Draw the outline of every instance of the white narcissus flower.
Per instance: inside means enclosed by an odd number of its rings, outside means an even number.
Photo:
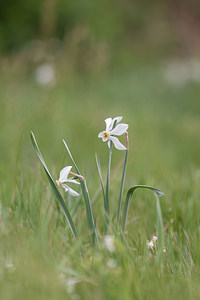
[[[60,171],[60,175],[58,180],[56,180],[56,183],[58,187],[62,186],[65,190],[65,192],[69,192],[70,195],[75,196],[79,196],[79,193],[78,193],[69,187],[66,183],[71,183],[80,184],[80,183],[73,179],[68,179],[68,176],[72,168],[72,166],[68,166],[64,168]]]
[[[127,148],[120,142],[118,138],[114,137],[116,136],[114,135],[119,136],[123,134],[127,131],[128,127],[128,124],[122,124],[124,123],[119,124],[118,123],[122,120],[122,117],[117,117],[113,119],[112,118],[108,118],[105,120],[106,126],[106,130],[99,133],[98,137],[101,138],[102,138],[103,142],[109,141],[108,142],[108,146],[110,149],[110,145],[111,141],[112,141],[116,149],[121,150],[126,150]],[[113,128],[113,127],[115,123],[118,124],[115,128]]]

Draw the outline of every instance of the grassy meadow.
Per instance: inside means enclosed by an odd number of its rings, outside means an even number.
[[[129,67],[93,75],[89,74],[63,74],[56,68],[57,82],[50,88],[39,86],[35,81],[33,72],[21,72],[15,69],[11,71],[6,68],[0,73],[0,179],[0,299],[7,299],[107,299],[142,299],[177,299],[199,299],[200,289],[200,226],[199,222],[200,206],[200,85],[193,81],[188,81],[183,84],[173,84],[166,80],[163,69],[164,63],[136,64]],[[138,184],[150,185],[161,189],[165,194],[160,200],[163,218],[165,245],[162,262],[158,262],[156,251],[147,250],[146,243],[154,234],[158,234],[156,224],[157,219],[155,198],[152,192],[138,189],[131,201],[126,229],[126,243],[116,238],[114,251],[108,252],[103,245],[103,227],[104,221],[103,201],[95,158],[97,152],[101,162],[103,179],[106,179],[109,152],[107,144],[98,139],[98,133],[105,128],[104,118],[123,116],[123,122],[129,124],[129,154],[123,200],[129,187]],[[86,178],[99,237],[99,249],[95,250],[90,248],[83,197],[73,198],[61,191],[75,223],[80,239],[75,241],[57,203],[44,171],[37,157],[30,140],[30,129],[34,132],[39,146],[48,167],[54,179],[58,179],[60,170],[67,165],[72,163],[62,142],[64,137],[82,174]],[[121,177],[122,167],[116,168],[124,155],[124,152],[113,149],[111,170],[115,169],[111,179],[110,194],[111,217],[115,220]],[[79,255],[81,242],[83,255]],[[115,234],[110,226],[109,234]],[[119,139],[124,142],[123,137]]]

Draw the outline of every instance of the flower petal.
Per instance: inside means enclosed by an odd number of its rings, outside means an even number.
[[[128,124],[118,124],[110,133],[111,135],[115,135],[119,136],[126,132],[128,128]]]
[[[73,179],[68,179],[67,182],[68,182],[76,184],[81,184],[79,182]]]
[[[115,117],[112,121],[110,128],[111,131],[113,127],[116,120],[116,124],[117,124],[121,121],[123,117],[119,116],[121,117]]]
[[[64,187],[65,192],[68,192],[69,188],[66,184],[62,184],[63,189]]]
[[[98,138],[102,138],[103,140],[103,135],[104,137],[103,132],[103,131],[98,134]]]
[[[107,118],[106,120],[105,118],[106,127],[106,131],[111,130],[110,127],[110,126],[112,123],[112,118]]]
[[[79,196],[79,193],[78,193],[72,189],[67,185],[66,184],[62,184],[62,186],[65,190],[65,192],[69,192],[70,195],[75,196]]]
[[[72,189],[68,187],[68,191],[70,195],[75,196],[79,196],[79,193],[78,193]]]
[[[108,140],[108,146],[110,149],[110,140]]]
[[[71,171],[72,166],[68,166],[64,168],[60,171],[60,175],[59,180],[61,183],[66,182],[67,179],[70,171]]]
[[[113,136],[110,136],[110,140],[114,143],[115,148],[119,150],[126,150],[126,148],[119,140],[119,139]]]

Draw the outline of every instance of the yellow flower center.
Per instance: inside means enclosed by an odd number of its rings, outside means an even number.
[[[109,133],[105,131],[103,132],[103,136],[106,140],[109,136]]]
[[[61,182],[58,180],[56,180],[56,183],[59,188],[61,186]]]

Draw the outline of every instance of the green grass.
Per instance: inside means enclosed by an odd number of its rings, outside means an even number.
[[[78,77],[62,76],[58,84],[50,90],[38,87],[30,76],[26,76],[20,73],[1,73],[0,105],[1,142],[0,185],[0,299],[124,299],[199,299],[200,287],[200,227],[199,222],[200,200],[200,141],[199,137],[200,87],[192,83],[178,87],[168,85],[164,80],[159,67],[133,67],[133,69],[119,71],[99,77]],[[104,205],[95,158],[96,151],[100,159],[103,178],[105,181],[109,155],[107,145],[97,138],[98,133],[104,129],[104,118],[119,116],[124,116],[123,121],[129,124],[129,138],[130,144],[126,178],[123,195],[123,206],[126,193],[130,186],[146,184],[161,189],[166,195],[160,199],[164,225],[165,251],[162,263],[158,263],[156,252],[149,253],[145,243],[156,233],[157,212],[154,194],[146,190],[137,190],[130,204],[126,230],[127,243],[123,244],[117,237],[114,253],[110,253],[103,247]],[[71,198],[66,194],[62,193],[73,218],[80,240],[75,241],[56,201],[44,171],[37,158],[29,137],[30,129],[34,132],[44,159],[53,178],[57,179],[60,171],[65,165],[70,165],[71,161],[62,142],[65,139],[82,174],[86,178],[99,237],[99,251],[91,251],[84,202],[83,198]],[[110,216],[116,218],[122,170],[122,166],[111,178],[110,187]],[[111,172],[122,158],[122,153],[113,148]],[[80,243],[82,244],[84,255],[80,257]],[[72,278],[76,282],[72,289],[70,282]]]

